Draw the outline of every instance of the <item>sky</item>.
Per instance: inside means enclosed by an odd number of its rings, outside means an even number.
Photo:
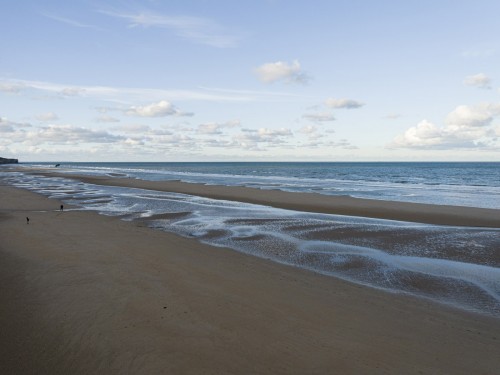
[[[436,0],[342,0],[238,0],[113,0],[109,1],[79,0],[0,0],[0,156],[29,161],[450,161],[500,161],[500,2],[496,0],[454,1]]]

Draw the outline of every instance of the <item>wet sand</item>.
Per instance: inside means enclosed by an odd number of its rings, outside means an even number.
[[[211,247],[195,241],[91,212],[58,211],[60,202],[20,189],[0,185],[0,329],[0,373],[13,374],[320,374],[496,374],[500,365],[500,319],[470,313],[442,306],[426,300],[388,293],[242,254],[228,249]],[[25,216],[30,216],[30,225],[26,224]]]
[[[138,188],[186,194],[216,199],[244,202],[300,211],[386,219],[430,224],[460,226],[500,228],[500,210],[496,209],[450,206],[353,198],[348,196],[329,196],[313,193],[299,193],[276,190],[265,190],[244,187],[207,185],[181,182],[177,181],[150,181],[127,178],[113,178],[101,176],[94,177],[88,176],[67,174],[33,169],[31,173],[37,173],[52,176],[71,178],[84,182],[100,185]],[[27,169],[23,168],[23,172],[27,172]]]

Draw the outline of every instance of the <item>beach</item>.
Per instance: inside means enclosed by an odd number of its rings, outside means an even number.
[[[0,185],[0,253],[2,269],[0,371],[4,373],[143,374],[320,374],[331,373],[354,374],[496,374],[499,368],[500,334],[500,319],[449,307],[428,300],[366,287],[298,268],[284,265],[146,227],[139,221],[125,221],[87,211],[59,211],[60,202],[22,189]],[[485,218],[486,222],[496,225],[493,218]]]
[[[500,228],[500,210],[483,208],[445,205],[437,205],[417,203],[355,198],[347,196],[328,196],[311,193],[294,193],[278,190],[263,190],[254,188],[190,183],[179,181],[150,181],[139,179],[81,175],[71,175],[49,171],[32,169],[31,172],[51,177],[62,177],[74,179],[88,183],[100,185],[129,187],[160,191],[181,193],[215,199],[236,201],[300,211],[375,218],[432,224],[479,227]]]

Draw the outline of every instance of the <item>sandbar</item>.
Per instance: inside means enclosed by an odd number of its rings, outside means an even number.
[[[32,169],[31,173],[43,174],[49,176],[72,178],[83,182],[100,185],[138,188],[159,191],[172,192],[217,199],[243,202],[298,211],[333,214],[403,221],[430,224],[456,226],[500,228],[500,209],[491,209],[460,206],[439,205],[355,198],[348,196],[331,196],[314,193],[307,193],[289,192],[278,190],[266,190],[246,187],[232,186],[209,185],[176,181],[151,181],[128,178],[117,178],[102,176],[87,176]],[[28,168],[23,168],[23,172],[30,172]]]

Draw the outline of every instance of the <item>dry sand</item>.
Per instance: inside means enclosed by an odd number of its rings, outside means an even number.
[[[468,374],[498,374],[500,367],[500,319],[478,315],[442,306],[429,301],[380,291],[238,253],[227,249],[210,247],[191,240],[91,212],[58,212],[59,202],[16,188],[0,185],[0,374]],[[30,216],[30,224],[26,225],[25,216]]]

